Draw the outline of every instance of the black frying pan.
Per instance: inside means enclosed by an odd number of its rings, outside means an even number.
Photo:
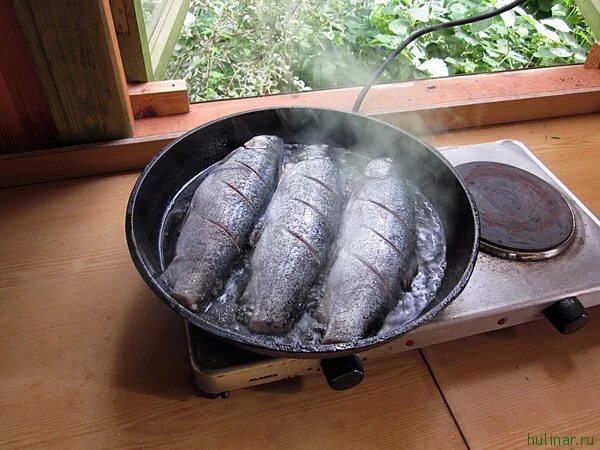
[[[127,207],[126,228],[128,244],[133,261],[144,279],[160,299],[198,328],[230,343],[252,351],[278,357],[321,358],[323,370],[331,387],[342,390],[351,387],[362,380],[362,368],[357,368],[360,361],[355,354],[397,338],[430,320],[459,295],[466,285],[473,271],[479,244],[479,221],[476,208],[463,183],[448,162],[435,149],[407,133],[382,122],[353,113],[311,108],[275,108],[251,111],[223,118],[197,128],[166,146],[147,166],[135,185]],[[162,218],[170,202],[187,182],[254,136],[262,134],[278,135],[291,143],[325,143],[359,152],[366,151],[370,157],[391,156],[404,168],[404,173],[432,202],[443,222],[447,249],[447,268],[435,298],[416,318],[391,332],[349,343],[298,346],[277,344],[260,336],[244,335],[214,325],[202,316],[184,308],[168,294],[168,289],[160,278],[163,268],[160,261],[159,238]],[[490,18],[523,4],[525,0],[516,0],[500,8],[475,16],[434,25],[414,31],[389,56],[363,88],[352,109],[358,111],[368,91],[393,60],[412,42],[425,34]]]
[[[479,243],[479,223],[476,208],[464,185],[451,166],[438,151],[404,131],[379,121],[353,113],[313,108],[275,108],[250,111],[218,119],[195,129],[169,144],[150,161],[134,186],[127,209],[126,230],[129,249],[133,260],[143,278],[161,300],[195,326],[221,339],[251,351],[278,357],[330,359],[353,354],[385,343],[402,335],[427,322],[459,295],[467,283],[474,267]],[[400,163],[411,182],[418,186],[436,208],[444,225],[447,248],[447,268],[439,289],[433,301],[417,318],[390,333],[353,342],[322,345],[280,345],[263,337],[239,334],[232,330],[219,328],[199,314],[186,309],[170,296],[168,288],[160,278],[162,270],[159,253],[159,233],[163,216],[170,202],[183,186],[200,172],[221,159],[254,136],[262,134],[278,135],[291,143],[325,143],[346,148],[358,153],[367,150],[370,157],[391,156]]]

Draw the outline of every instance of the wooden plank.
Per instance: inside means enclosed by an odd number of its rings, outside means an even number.
[[[600,39],[600,0],[576,0],[577,5],[581,13],[584,17],[586,22],[592,31],[596,39]]]
[[[129,85],[129,96],[133,112],[134,118],[165,116],[188,113],[190,109],[186,80],[167,80],[157,82]]]
[[[59,151],[52,149],[29,152],[25,158],[18,154],[10,155],[0,160],[0,188],[10,186],[35,183],[51,180],[62,179],[139,169],[145,165],[162,147],[179,135],[179,133],[165,135],[118,140],[100,145],[90,144],[63,148]]]
[[[407,129],[424,135],[447,128],[463,128],[471,126],[567,115],[575,115],[600,111],[600,72],[586,70],[581,66],[531,70],[514,73],[504,73],[470,76],[378,86],[372,99],[367,98],[364,113],[392,122]],[[335,90],[205,103],[192,105],[190,114],[135,120],[136,136],[143,138],[140,144],[136,139],[118,142],[120,150],[132,153],[124,156],[109,151],[110,159],[98,159],[95,155],[104,154],[103,145],[70,148],[68,157],[59,154],[51,158],[46,151],[41,158],[38,152],[0,157],[0,185],[15,185],[117,171],[143,167],[149,159],[147,147],[153,139],[148,136],[156,135],[160,145],[165,144],[164,135],[173,136],[225,115],[259,107],[280,106],[316,106],[343,110],[351,107],[358,89]],[[590,121],[589,126],[595,129],[598,125]],[[126,163],[120,168],[119,164],[124,158]],[[435,96],[430,91],[437,91]]]
[[[130,30],[126,11],[125,0],[109,0],[114,25],[117,36],[129,34]]]
[[[141,2],[140,0],[110,0],[110,4],[125,74],[128,83],[138,83],[151,81],[154,79],[148,44],[148,40],[144,23]]]
[[[600,72],[585,70],[582,65],[568,66],[461,76],[387,84],[375,86],[366,98],[361,113],[368,115],[390,118],[395,114],[410,119],[410,111],[419,111],[406,125],[431,131],[470,127],[522,120],[530,115],[532,119],[594,112],[600,110],[597,94],[600,87]],[[145,135],[189,130],[201,124],[225,115],[257,108],[289,106],[311,106],[344,110],[351,109],[360,88],[335,89],[192,104],[190,114],[169,118],[152,118],[135,121],[136,135]],[[534,106],[545,99],[551,100],[541,111],[528,106],[528,101],[532,100]],[[580,104],[580,94],[590,93],[590,97]],[[512,108],[510,101],[521,101],[521,108]],[[491,106],[486,112],[483,108],[486,104]],[[447,110],[445,117],[439,110]],[[428,112],[432,117],[425,117]],[[456,119],[455,112],[461,120]]]
[[[105,144],[77,146],[60,149],[50,149],[43,151],[31,152],[0,157],[0,187],[27,184],[53,180],[108,173],[142,168],[149,160],[153,154],[159,151],[162,146],[179,136],[179,132],[160,135],[146,136],[116,141]],[[592,130],[596,125],[597,115],[586,116],[586,122]],[[525,123],[520,136],[527,138],[529,124]]]
[[[144,14],[144,21],[146,28],[146,32],[149,37],[154,33],[157,25],[163,16],[165,12],[171,4],[171,0],[140,0],[144,2],[152,3],[152,8],[149,15]]]
[[[597,444],[600,420],[600,329],[594,321],[600,314],[600,308],[596,307],[590,311],[593,320],[584,329],[570,336],[559,335],[545,320],[439,345],[425,349],[424,353],[469,446],[474,449],[527,448],[535,437],[541,440],[545,434],[556,436],[577,436],[577,442],[560,448],[586,447],[587,439],[580,443],[580,436],[592,437]],[[592,164],[599,165],[600,158],[596,158]],[[551,448],[548,442],[544,448]]]
[[[435,132],[532,120],[576,115],[600,111],[600,87],[591,90],[564,92],[552,92],[527,96],[515,96],[508,99],[492,99],[480,101],[474,101],[465,105],[441,105],[437,107],[427,107],[415,110],[399,111],[394,113],[372,114],[372,116],[420,135]]]
[[[584,67],[590,69],[600,69],[600,42],[596,42],[593,46],[588,55],[585,62]]]
[[[209,400],[197,397],[192,384],[182,319],[157,300],[138,275],[129,257],[123,231],[124,209],[137,174],[127,174],[5,189],[0,197],[0,288],[2,292],[2,313],[0,317],[0,396],[5,413],[0,415],[0,447],[116,448],[129,447],[266,449],[353,448],[466,448],[418,352],[413,352],[385,361],[366,363],[366,380],[353,391],[332,392],[320,376],[235,392],[226,400]]]
[[[0,0],[0,150],[0,154],[32,150],[51,147],[58,145],[57,132],[46,100],[38,78],[35,72],[33,61],[26,44],[12,4],[10,0]]]
[[[35,63],[61,142],[66,143],[78,143],[121,138],[131,136],[133,119],[127,95],[125,82],[109,7],[108,0],[91,0],[84,2],[65,0],[14,0],[13,4]]]
[[[168,64],[171,57],[185,18],[186,13],[189,8],[190,0],[163,0],[167,2],[162,14],[159,18],[154,31],[149,39],[149,45],[154,75],[156,79],[161,79],[165,76]]]

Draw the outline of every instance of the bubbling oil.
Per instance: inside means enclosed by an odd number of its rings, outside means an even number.
[[[417,318],[433,300],[443,278],[446,266],[446,244],[443,224],[431,202],[415,186],[415,234],[416,242],[415,257],[418,264],[418,270],[407,291],[398,293],[397,306],[382,319],[380,328],[374,331],[373,335],[386,335]],[[251,274],[252,249],[250,245],[232,267],[228,278],[224,280],[220,294],[201,308],[197,313],[216,327],[245,336],[256,336],[240,322],[240,307],[237,303],[248,284]],[[266,343],[283,345],[304,346],[319,345],[325,326],[314,313],[322,296],[326,273],[322,272],[303,300],[304,308],[298,320],[288,333],[278,336],[260,335],[260,340]],[[160,233],[160,244],[159,252],[162,268],[166,268],[174,255],[177,237],[195,190],[218,163],[203,171],[185,185],[172,200],[163,217]],[[332,155],[339,165],[340,183],[344,200],[348,199],[364,168],[370,159],[360,154],[342,149],[334,149]],[[286,144],[282,172],[286,170],[286,165],[295,161],[306,146],[299,144]],[[252,314],[241,310],[242,314]]]

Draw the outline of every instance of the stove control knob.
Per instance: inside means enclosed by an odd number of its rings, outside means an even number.
[[[356,386],[363,380],[364,374],[361,358],[356,355],[350,355],[348,356],[321,360],[321,366],[324,375],[330,388],[334,390],[345,390]]]
[[[588,312],[579,300],[575,297],[570,297],[558,301],[545,309],[544,314],[546,317],[559,332],[563,334],[571,334],[580,329],[588,322],[589,318]]]

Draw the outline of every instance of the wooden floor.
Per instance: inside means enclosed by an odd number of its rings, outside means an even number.
[[[600,309],[596,308],[586,329],[569,337],[560,336],[544,321],[442,344],[383,361],[368,363],[364,383],[349,392],[330,392],[320,375],[236,392],[227,400],[205,400],[194,395],[181,320],[156,299],[137,274],[129,258],[124,235],[124,210],[137,174],[131,173],[0,189],[0,378],[0,448],[27,447],[87,448],[106,447],[285,448],[527,448],[528,435],[591,436],[600,444],[600,328],[597,323]],[[515,137],[527,144],[596,214],[600,214],[600,114],[463,131],[429,138],[436,145],[482,142]]]

